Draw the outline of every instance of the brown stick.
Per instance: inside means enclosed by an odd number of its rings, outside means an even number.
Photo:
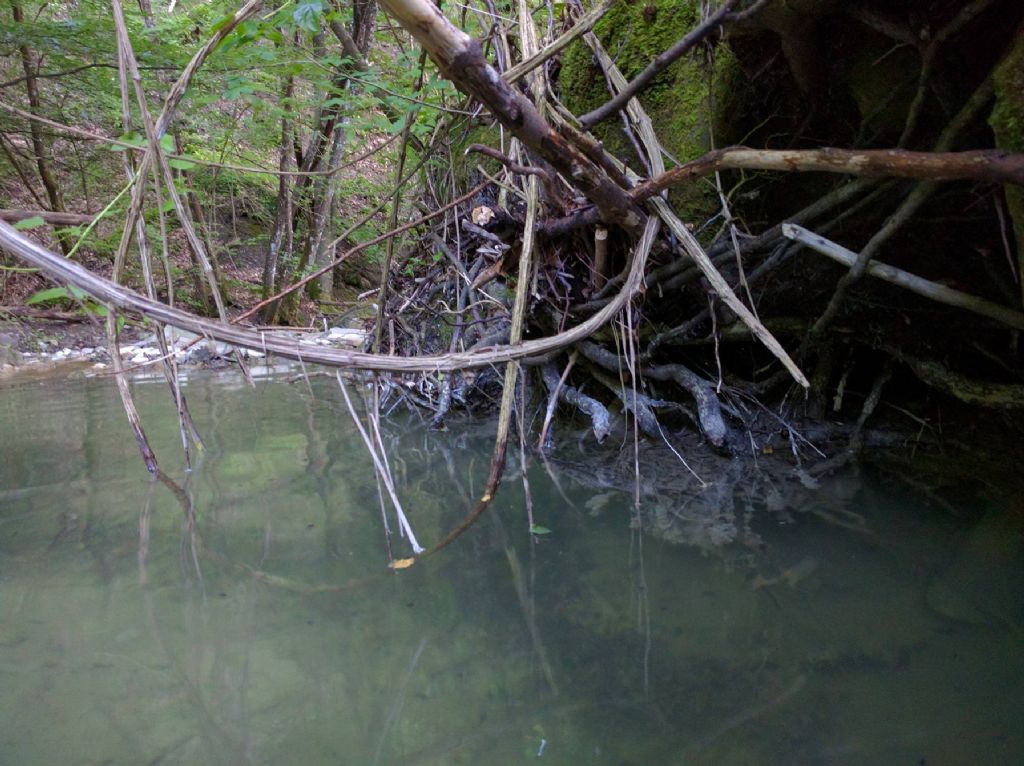
[[[35,217],[41,217],[47,224],[59,226],[86,225],[92,222],[97,214],[82,214],[42,210],[36,210],[0,209],[0,220],[13,223]]]
[[[522,165],[515,162],[495,148],[480,144],[471,144],[464,150],[464,154],[477,153],[483,154],[496,160],[506,167],[512,173],[522,175],[534,175],[542,178],[549,183],[551,178],[543,168]]]
[[[848,150],[833,148],[810,150],[759,150],[739,145],[714,151],[641,184],[630,192],[635,201],[643,201],[678,183],[705,176],[722,169],[740,169],[794,172],[826,172],[865,176],[888,176],[938,181],[973,180],[1020,185],[1024,186],[1024,154],[1014,154],[999,150],[982,150],[940,153],[907,151],[898,149],[876,150]]]
[[[19,316],[35,319],[49,320],[65,322],[82,322],[90,320],[90,315],[81,311],[76,312],[60,311],[21,306],[0,306],[0,315]]]

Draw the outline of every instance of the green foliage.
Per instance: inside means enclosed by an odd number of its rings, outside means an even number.
[[[45,225],[44,219],[40,216],[33,216],[31,217],[20,220],[13,224],[13,228],[22,231],[30,230]]]
[[[729,140],[729,104],[724,101],[739,73],[738,63],[725,45],[715,47],[713,61],[708,61],[700,50],[685,56],[657,76],[639,98],[654,122],[660,140],[671,155],[682,163],[699,156],[711,148],[712,128],[719,146]],[[634,78],[657,56],[685,35],[698,19],[698,3],[688,0],[655,0],[650,3],[616,3],[595,27],[595,32],[628,80]],[[560,77],[562,97],[567,107],[579,115],[602,105],[610,98],[604,77],[594,62],[590,49],[582,40],[571,45],[564,56]],[[700,220],[718,207],[711,189],[704,183],[672,189],[672,200],[686,219]],[[610,152],[637,166],[634,150],[623,135],[619,119],[610,119],[597,126],[594,132]]]
[[[421,74],[421,55],[417,46],[395,45],[391,34],[370,48],[368,68],[356,67],[327,27],[333,21],[351,28],[351,10],[320,0],[297,0],[269,7],[230,32],[194,76],[176,112],[172,130],[160,138],[181,197],[192,195],[206,213],[215,242],[229,204],[266,238],[276,217],[277,177],[229,169],[226,164],[276,169],[280,160],[281,119],[291,120],[296,147],[304,151],[324,118],[336,119],[346,132],[346,154],[363,153],[368,139],[378,142],[382,134],[398,135],[408,124],[413,141],[428,142],[445,111],[462,105],[463,96],[429,64]],[[117,68],[118,55],[109,0],[81,0],[71,5],[25,0],[23,24],[0,23],[0,39],[8,53],[25,44],[38,54],[42,117],[117,138],[121,145],[76,140],[53,145],[69,206],[100,210],[118,194],[125,184],[124,154],[147,146],[140,112],[132,97],[130,126],[124,126]],[[152,20],[144,19],[137,3],[123,4],[128,32],[140,69],[151,117],[159,113],[164,97],[192,56],[216,31],[231,22],[239,3],[214,0],[167,10],[167,4],[154,4]],[[334,226],[343,227],[387,194],[393,181],[390,167],[399,143],[395,141],[373,160],[373,173],[344,171],[333,178],[342,211]],[[166,188],[158,199],[150,187],[143,215],[151,237],[159,238],[158,218],[161,210],[170,229],[172,248],[181,248],[182,238],[173,236],[177,222]],[[309,219],[302,211],[324,187],[317,182],[295,185],[295,259],[301,255]],[[114,253],[122,231],[109,223],[89,233],[85,246],[96,256]],[[0,81],[15,80],[23,74],[18,55],[0,57]],[[0,132],[19,136],[27,131],[25,120],[0,111]],[[349,241],[365,241],[379,234],[384,222],[379,216],[349,237]],[[5,97],[24,107],[22,86],[12,86]],[[370,247],[359,257],[372,261],[381,257],[381,248]],[[14,171],[0,154],[0,175],[14,179]],[[470,34],[483,34],[472,14],[466,17]],[[127,198],[110,207],[110,219],[126,208]],[[19,225],[27,228],[42,223],[31,219]],[[292,83],[292,96],[283,97],[287,82]],[[513,13],[506,1],[499,12]],[[56,294],[51,300],[69,300]]]
[[[25,305],[50,304],[56,304],[68,307],[72,310],[102,318],[106,317],[109,313],[107,307],[93,300],[87,293],[72,285],[65,287],[53,287],[36,292],[25,301]],[[124,327],[124,316],[118,316],[118,330]]]
[[[995,74],[996,103],[990,119],[998,147],[1007,151],[1024,152],[1024,36],[1018,35],[1014,48]],[[1009,211],[1014,223],[1014,231],[1019,251],[1024,252],[1024,193],[1019,186],[1007,185],[1005,189]]]

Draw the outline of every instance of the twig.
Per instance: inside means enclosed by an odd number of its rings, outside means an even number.
[[[241,172],[274,176],[305,177],[330,176],[353,166],[374,155],[399,138],[398,133],[334,168],[315,171],[285,171],[259,167],[233,164],[201,159],[193,156],[171,153],[166,153],[166,158],[184,160],[200,166],[230,170]],[[42,123],[71,135],[121,148],[131,152],[142,153],[146,152],[147,148],[134,143],[108,137],[98,133],[77,127],[64,124],[36,115],[0,101],[0,109],[24,118]]]
[[[415,554],[421,554],[424,550],[419,544],[405,514],[397,495],[393,481],[389,472],[384,464],[376,446],[363,425],[352,403],[340,371],[335,374],[350,415],[371,457],[378,475],[381,479],[396,511],[401,529],[407,537]]]
[[[12,223],[36,217],[43,219],[45,223],[58,226],[69,226],[90,224],[97,214],[85,214],[29,209],[22,210],[10,209],[0,209],[0,219]]]
[[[547,183],[551,183],[550,175],[543,169],[538,167],[518,164],[495,148],[480,144],[471,144],[464,150],[464,154],[477,153],[483,154],[496,160],[506,167],[511,173],[522,175],[533,175],[543,178]]]
[[[487,181],[478,185],[465,194],[430,213],[372,239],[356,245],[331,261],[320,269],[315,271],[276,294],[260,302],[232,320],[232,323],[238,323],[252,316],[265,306],[277,301],[303,287],[310,282],[330,270],[336,267],[353,255],[365,249],[418,226],[427,221],[433,219],[450,209],[472,198],[486,187],[491,182]],[[333,242],[328,245],[328,249],[336,245],[340,238],[336,238]],[[381,205],[387,205],[386,201]]]

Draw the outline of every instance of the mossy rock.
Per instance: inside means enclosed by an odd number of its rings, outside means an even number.
[[[1024,152],[1024,35],[1019,33],[1010,53],[997,70],[994,79],[996,102],[990,120],[995,135],[997,148],[1013,152]],[[1024,246],[1024,190],[1017,186],[1006,185],[1006,197],[1013,225],[1019,256]]]
[[[734,140],[728,115],[742,76],[737,60],[726,46],[718,45],[709,59],[699,52],[691,52],[659,74],[640,96],[664,147],[678,162],[686,162],[702,155],[712,147],[712,134],[717,145],[722,146]],[[628,80],[634,78],[658,55],[684,36],[700,20],[698,3],[688,0],[652,0],[646,3],[618,3],[595,25],[595,33]],[[599,106],[610,98],[603,75],[594,62],[591,51],[584,41],[571,45],[563,58],[560,80],[562,98],[566,106],[576,114],[582,114]],[[685,220],[702,220],[718,210],[717,198],[708,182],[702,182],[672,190],[672,200]],[[623,134],[620,118],[611,118],[596,126],[593,131],[609,151],[640,170],[633,148]]]

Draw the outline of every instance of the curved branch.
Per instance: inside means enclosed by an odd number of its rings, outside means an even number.
[[[518,164],[495,148],[480,144],[470,144],[465,150],[463,154],[477,153],[482,154],[496,160],[506,167],[512,173],[522,175],[534,175],[542,178],[545,182],[550,183],[551,179],[547,172],[541,168]]]
[[[540,356],[587,338],[615,316],[636,293],[642,281],[645,265],[659,228],[659,221],[651,217],[634,252],[629,275],[621,291],[614,300],[591,318],[577,326],[556,335],[505,346],[480,348],[472,351],[410,358],[370,354],[303,344],[271,336],[263,332],[205,319],[148,298],[99,276],[28,239],[8,224],[0,222],[0,248],[31,265],[39,267],[60,282],[75,285],[101,302],[135,312],[186,331],[235,345],[302,361],[332,366],[399,373],[410,372],[440,372],[485,367],[498,363]]]

